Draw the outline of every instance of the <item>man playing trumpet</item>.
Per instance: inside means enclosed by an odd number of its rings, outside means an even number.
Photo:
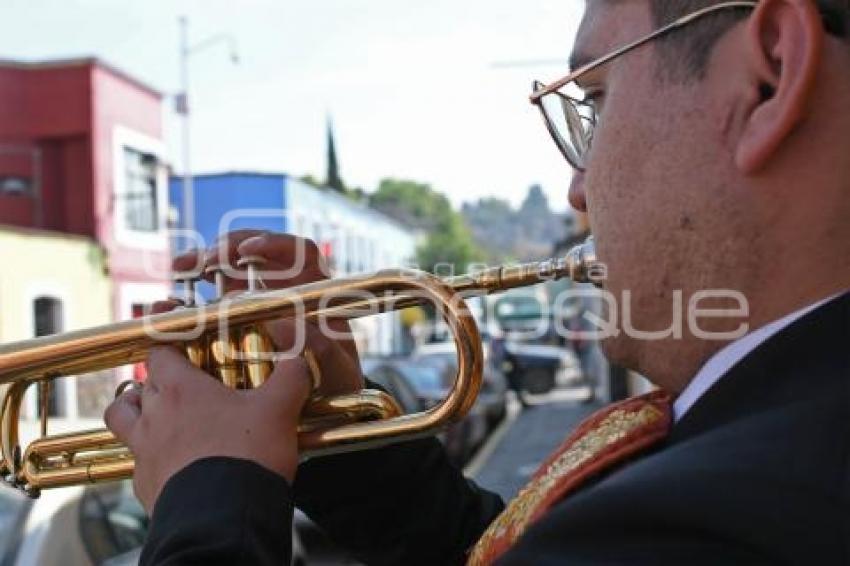
[[[609,267],[604,289],[614,297],[630,296],[630,326],[650,332],[667,328],[674,296],[692,297],[709,290],[733,290],[746,298],[745,334],[735,339],[708,339],[691,326],[657,339],[639,339],[625,328],[602,344],[609,359],[646,375],[660,390],[596,415],[570,436],[511,505],[465,479],[447,460],[437,440],[420,440],[378,449],[311,460],[299,466],[295,433],[300,409],[310,393],[309,371],[301,360],[279,363],[267,384],[255,392],[231,391],[206,378],[173,349],[160,348],[149,357],[149,385],[121,396],[107,411],[107,425],[135,452],[135,490],[154,520],[142,563],[282,563],[289,552],[292,506],[297,505],[359,559],[370,564],[723,563],[835,563],[847,561],[850,488],[848,414],[850,399],[850,158],[850,4],[845,0],[761,0],[757,2],[719,2],[708,0],[589,0],[572,59],[573,74],[548,85],[537,84],[531,101],[540,106],[557,146],[575,171],[569,196],[572,206],[589,214],[600,260]],[[288,267],[299,244],[310,250],[303,275],[274,285],[287,286],[323,278],[316,247],[290,236],[243,234],[229,235],[206,254],[211,262],[251,255]],[[307,344],[319,359],[325,387],[338,393],[364,386],[352,344],[311,332]],[[739,330],[742,317],[706,319],[700,328],[716,336]],[[290,329],[281,326],[273,331],[276,341],[286,344]]]

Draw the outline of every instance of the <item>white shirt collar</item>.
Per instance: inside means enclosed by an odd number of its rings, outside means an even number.
[[[674,417],[674,422],[678,422],[704,394],[739,362],[760,345],[807,314],[838,296],[838,294],[828,298],[794,312],[780,319],[766,325],[729,344],[712,356],[704,365],[674,403],[673,407]]]

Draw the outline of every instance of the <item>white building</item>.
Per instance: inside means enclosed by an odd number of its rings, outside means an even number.
[[[314,240],[331,263],[336,278],[386,268],[406,267],[415,259],[416,239],[413,232],[387,216],[331,190],[316,188],[288,175],[245,172],[228,172],[219,174],[199,175],[194,178],[196,230],[206,243],[214,241],[219,234],[235,229],[254,228],[289,233]],[[401,323],[396,313],[367,318],[356,323],[355,328],[361,353],[388,354],[398,350],[401,342]],[[171,179],[171,204],[180,216],[182,208],[182,178]]]

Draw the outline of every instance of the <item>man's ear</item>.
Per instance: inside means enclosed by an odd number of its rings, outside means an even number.
[[[821,61],[824,38],[823,24],[815,2],[811,0],[761,0],[747,23],[745,40],[754,94],[736,150],[736,164],[745,173],[753,173],[762,169],[803,119],[812,101],[813,90]]]

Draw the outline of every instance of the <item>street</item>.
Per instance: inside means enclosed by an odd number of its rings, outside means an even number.
[[[583,389],[557,390],[540,398],[534,406],[520,410],[517,402],[512,408],[509,417],[489,440],[465,470],[466,474],[471,477],[482,487],[499,493],[506,501],[515,496],[543,461],[583,419],[599,408],[600,404],[583,402],[588,393]]]

